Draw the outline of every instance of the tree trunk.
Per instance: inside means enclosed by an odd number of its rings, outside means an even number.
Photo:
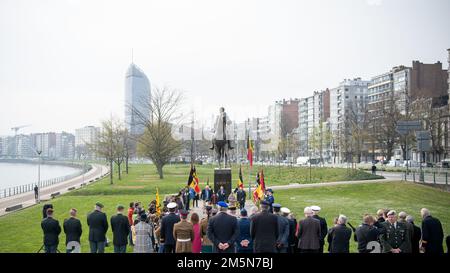
[[[121,180],[121,164],[117,164],[118,168],[118,179]]]
[[[129,170],[129,165],[128,164],[129,158],[128,155],[125,159],[126,167],[126,173],[128,176]]]
[[[113,184],[113,162],[114,161],[110,160],[110,184]]]
[[[163,173],[163,165],[157,164],[155,164],[157,169],[157,171],[159,175],[160,179],[163,179],[164,178]]]

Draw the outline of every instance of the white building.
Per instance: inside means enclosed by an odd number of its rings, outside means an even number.
[[[131,134],[136,135],[143,134],[145,127],[142,123],[142,119],[138,117],[141,115],[146,118],[150,118],[150,110],[149,106],[151,99],[151,90],[150,83],[146,75],[139,67],[132,63],[129,67],[126,73],[125,84],[125,123],[128,130]],[[136,112],[139,112],[138,116]]]
[[[73,159],[75,154],[75,136],[72,134],[65,132],[61,132],[63,133],[57,133],[56,136],[56,157],[62,159]]]

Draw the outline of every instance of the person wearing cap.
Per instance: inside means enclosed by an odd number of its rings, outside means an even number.
[[[387,213],[387,221],[383,222],[382,224],[384,228],[385,232],[380,236],[380,240],[382,245],[383,253],[402,253],[410,247],[410,242],[408,241],[407,230],[406,225],[397,221],[397,214],[395,210],[392,210]]]
[[[278,216],[273,214],[269,212],[270,207],[270,203],[264,200],[260,204],[261,212],[255,214],[252,218],[250,230],[251,230],[251,236],[253,241],[254,251],[256,253],[277,253],[277,242],[279,235]]]
[[[301,220],[298,225],[298,229],[297,234],[299,240],[298,247],[301,253],[319,253],[320,246],[321,246],[320,242],[321,236],[321,228],[320,221],[313,217],[313,212],[311,207],[305,207],[304,211],[305,219]]]
[[[282,216],[281,209],[281,205],[277,203],[276,203],[272,205],[274,213],[278,218],[278,229],[279,235],[277,239],[277,252],[280,253],[287,253],[289,244],[288,245],[289,231],[289,222],[287,218]]]
[[[87,223],[89,227],[89,237],[90,249],[91,253],[104,253],[104,249],[106,244],[106,233],[109,227],[106,214],[102,210],[104,206],[99,202],[97,202],[94,211],[89,214],[87,218]]]
[[[207,231],[207,235],[211,242],[213,242],[213,248],[214,252],[219,253],[235,253],[235,243],[239,235],[239,228],[237,218],[232,216],[227,213],[227,208],[228,206],[225,202],[221,201],[218,204],[220,210],[217,215],[216,215],[209,220]]]
[[[328,230],[327,223],[325,219],[319,216],[319,213],[321,209],[319,206],[311,206],[311,208],[313,212],[313,218],[314,218],[320,221],[321,232],[320,243],[319,253],[323,253],[323,249],[325,242],[325,237],[327,236]]]
[[[192,253],[192,243],[194,239],[194,234],[193,227],[192,223],[188,222],[187,219],[189,212],[185,210],[180,210],[180,219],[182,220],[175,224],[173,228],[173,238],[175,239],[176,243],[175,253]]]
[[[161,221],[160,236],[160,242],[164,244],[164,253],[175,253],[175,248],[176,242],[173,236],[173,231],[174,225],[180,221],[180,217],[175,214],[176,208],[177,208],[177,204],[173,202],[172,202],[167,205],[168,211],[169,209],[169,214],[164,216]]]
[[[113,234],[114,253],[126,253],[126,249],[128,241],[128,237],[130,233],[130,226],[129,221],[127,216],[123,215],[124,210],[124,206],[118,204],[117,209],[117,214],[111,217],[110,221]]]
[[[238,221],[239,229],[239,236],[236,243],[236,247],[237,253],[253,253],[253,241],[250,234],[250,225],[251,223],[246,210],[244,208],[240,210],[240,217]]]
[[[273,191],[273,190],[269,188],[269,189],[266,190],[266,194],[265,201],[267,201],[268,202],[270,207],[269,208],[270,213],[273,213],[273,208],[272,206],[274,202]]]
[[[59,235],[61,232],[61,228],[59,223],[58,220],[57,220],[53,218],[53,214],[54,210],[52,208],[48,208],[46,214],[46,218],[42,220],[41,225],[44,235],[43,242],[45,249],[45,253],[56,253],[59,242]]]
[[[289,232],[287,242],[288,243],[287,248],[287,252],[290,253],[294,253],[295,248],[295,234],[297,223],[295,219],[290,217],[291,211],[286,207],[282,207],[280,210],[281,215],[286,219],[287,219],[289,227]]]
[[[153,248],[153,243],[151,238],[154,237],[153,230],[152,226],[146,222],[147,220],[147,215],[143,212],[139,217],[139,222],[135,226],[136,238],[134,247],[133,252],[136,253],[151,253]]]
[[[74,208],[72,208],[69,213],[70,213],[70,218],[64,220],[63,226],[64,232],[66,235],[66,246],[68,246],[68,243],[74,241],[80,243],[80,238],[82,234],[82,226],[80,220],[76,218],[77,214],[77,210]],[[69,249],[65,248],[67,253],[72,253],[74,249]]]
[[[212,253],[213,248],[213,244],[212,243],[207,236],[207,229],[209,220],[212,216],[212,206],[205,206],[205,209],[204,214],[207,216],[202,219],[200,224],[201,230],[200,230],[202,238],[202,244],[201,253]]]
[[[231,203],[228,207],[228,212],[231,216],[235,217],[239,217],[236,215],[237,209],[235,205],[231,205]]]

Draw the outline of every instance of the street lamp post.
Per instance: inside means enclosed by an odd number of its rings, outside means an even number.
[[[42,150],[37,150],[39,151],[36,151],[39,157],[38,158],[38,195],[37,202],[40,203],[41,196],[40,194],[41,190],[40,175],[40,170],[41,156]]]

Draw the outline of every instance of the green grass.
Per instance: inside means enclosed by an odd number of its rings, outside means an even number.
[[[448,210],[450,207],[450,193],[426,186],[403,182],[391,182],[387,183],[343,185],[314,188],[279,190],[274,193],[276,202],[288,207],[293,211],[298,219],[303,217],[303,210],[305,206],[317,205],[321,207],[321,211],[320,216],[325,218],[329,227],[331,227],[334,218],[341,214],[346,215],[353,226],[356,227],[361,223],[363,214],[368,213],[376,216],[376,211],[381,208],[395,209],[397,212],[404,211],[415,218],[415,224],[420,227],[421,223],[420,213],[420,209],[424,207],[428,208],[435,217],[439,218],[443,226],[445,235],[450,235],[450,214]],[[352,237],[351,246],[351,252],[357,252],[357,246]]]
[[[109,176],[83,189],[75,191],[69,194],[73,196],[98,195],[111,195],[154,194],[157,186],[163,194],[176,193],[187,183],[190,167],[187,165],[172,165],[164,167],[164,179],[160,180],[154,165],[147,164],[138,164],[134,165],[130,165],[129,175],[123,174],[123,178],[120,182],[115,174],[114,180],[114,184],[110,186]],[[376,176],[363,171],[332,168],[311,168],[311,182],[309,179],[310,173],[310,169],[305,167],[290,167],[264,166],[265,182],[268,187],[275,185],[283,185],[291,183],[299,183],[303,184],[310,183],[374,179],[383,178],[380,176]],[[209,178],[210,185],[213,185],[214,175],[214,165],[201,165],[196,167],[200,182],[200,186],[203,187]],[[237,184],[239,166],[232,166],[232,174],[233,186]],[[243,166],[243,177],[245,187],[248,187],[249,176],[248,169]],[[257,167],[255,166],[251,174],[251,182],[254,186]]]

